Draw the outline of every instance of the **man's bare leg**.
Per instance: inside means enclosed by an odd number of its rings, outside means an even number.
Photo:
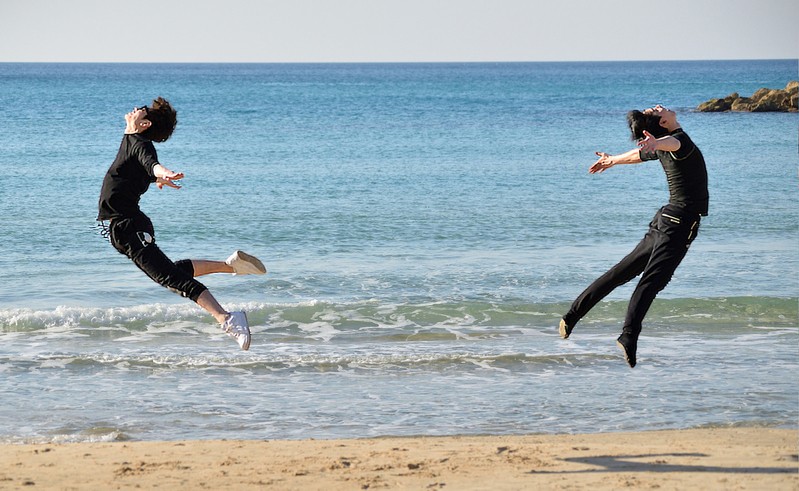
[[[260,275],[267,273],[266,268],[259,259],[237,249],[226,261],[195,260],[191,260],[195,277],[215,273],[225,273],[243,275],[253,274]]]
[[[234,269],[223,261],[199,260],[193,259],[191,260],[194,271],[194,277],[217,273],[234,273]]]
[[[212,315],[221,326],[225,321],[229,314],[218,302],[209,290],[205,290],[197,299],[196,303]]]

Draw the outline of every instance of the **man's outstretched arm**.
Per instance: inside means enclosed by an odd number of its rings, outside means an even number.
[[[596,152],[596,154],[599,158],[589,169],[589,173],[600,173],[615,165],[624,164],[637,164],[642,162],[639,154],[640,150],[636,148],[622,154],[616,155],[612,155],[602,152]]]

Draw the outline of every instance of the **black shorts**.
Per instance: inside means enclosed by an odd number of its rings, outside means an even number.
[[[198,298],[207,288],[193,277],[194,273],[193,266],[190,260],[183,260],[174,263],[156,246],[154,231],[152,223],[148,217],[142,214],[134,217],[118,218],[112,220],[109,227],[109,235],[110,241],[117,251],[131,259],[145,274],[159,284],[175,292],[196,302]]]

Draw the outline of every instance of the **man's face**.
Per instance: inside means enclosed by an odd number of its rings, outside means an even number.
[[[655,115],[660,117],[660,126],[667,127],[673,124],[676,120],[676,113],[673,111],[659,104],[651,108],[644,110],[644,114],[650,114]]]
[[[130,112],[125,115],[125,119],[127,123],[135,128],[146,128],[151,123],[147,119],[148,111],[146,105],[141,107],[136,107]]]

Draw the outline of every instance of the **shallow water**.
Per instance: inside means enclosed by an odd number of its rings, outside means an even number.
[[[704,114],[691,111],[699,102],[735,91],[746,94],[796,78],[797,61],[744,62],[305,65],[94,65],[0,64],[0,89],[9,99],[0,107],[0,168],[19,170],[3,175],[0,273],[0,441],[214,438],[317,438],[383,435],[588,432],[740,425],[795,426],[799,412],[798,345],[797,114]],[[712,207],[689,254],[648,315],[635,370],[627,368],[615,343],[633,283],[620,288],[588,315],[567,342],[557,337],[557,321],[578,293],[631,249],[668,196],[664,175],[657,162],[588,175],[595,149],[618,153],[631,147],[623,121],[626,110],[658,103],[670,104],[707,158]],[[178,107],[180,123],[172,140],[156,147],[164,164],[187,174],[183,190],[148,191],[141,204],[155,224],[159,245],[172,257],[224,258],[237,247],[263,258],[271,273],[264,277],[207,277],[203,280],[228,309],[246,309],[254,332],[251,351],[242,353],[198,307],[152,283],[96,233],[94,220],[100,184],[121,140],[124,112],[162,94]]]

